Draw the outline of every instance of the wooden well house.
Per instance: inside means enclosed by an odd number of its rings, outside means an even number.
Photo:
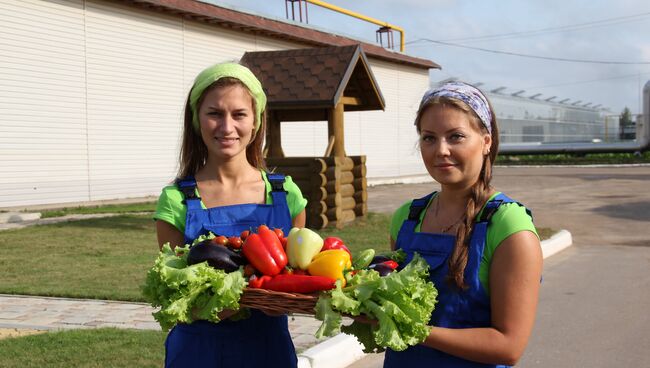
[[[384,110],[385,102],[360,45],[349,46],[284,50],[280,51],[246,52],[240,62],[249,67],[261,80],[268,98],[267,110],[266,163],[270,170],[291,176],[308,200],[307,213],[307,226],[316,229],[332,226],[339,228],[359,217],[367,215],[367,190],[365,156],[346,156],[344,140],[344,111]],[[325,152],[319,157],[286,157],[282,149],[281,122],[301,122],[305,121],[327,121],[328,140]]]

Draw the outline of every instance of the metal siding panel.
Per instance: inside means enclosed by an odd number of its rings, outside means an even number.
[[[260,36],[256,36],[256,46],[255,51],[275,51],[289,49],[307,48],[310,47],[305,45],[288,41],[283,41],[266,37]]]
[[[134,8],[127,5],[93,0],[83,1],[29,1],[0,2],[0,81],[0,169],[11,174],[0,177],[0,190],[13,195],[1,197],[0,207],[158,195],[161,187],[172,179],[177,168],[183,112],[186,95],[196,74],[208,65],[229,60],[238,60],[245,51],[299,48],[308,46],[229,30],[175,16]],[[368,155],[368,177],[373,178],[422,173],[419,156],[412,146],[415,139],[411,123],[421,94],[428,84],[428,72],[375,60],[369,61],[386,101],[386,111],[346,113],[346,150],[349,155]],[[288,156],[322,156],[327,144],[327,122],[283,122],[283,148]]]
[[[22,206],[70,201],[88,200],[88,190],[85,109],[85,74],[83,52],[83,1],[48,2],[38,1],[5,1],[0,4],[0,101],[0,173],[0,190],[3,194],[0,198],[0,207]]]
[[[284,122],[281,124],[282,132],[282,147],[286,156],[315,156],[319,157],[323,156],[327,147],[328,140],[327,121],[304,121],[302,122]]]
[[[361,151],[367,156],[366,166],[368,178],[398,176],[399,168],[399,162],[397,141],[399,140],[399,111],[400,107],[399,100],[399,82],[397,74],[397,66],[388,63],[371,60],[370,66],[380,89],[385,100],[385,111],[369,111],[362,114],[360,123],[364,128],[363,139]]]
[[[418,141],[418,136],[414,125],[414,121],[421,98],[424,93],[428,88],[429,84],[429,79],[428,72],[418,69],[406,67],[402,67],[399,73],[400,88],[399,101],[400,105],[399,114],[399,145],[397,154],[400,158],[399,167],[399,176],[428,175],[422,161],[419,149],[417,145]]]
[[[226,29],[212,26],[197,22],[188,21],[184,21],[184,83],[186,94],[189,90],[196,75],[205,68],[216,63],[228,61],[238,61],[245,51],[255,51],[255,41],[252,36]]]
[[[173,178],[180,132],[181,108],[183,104],[183,37],[182,22],[180,18],[103,2],[88,1],[86,5],[86,25],[88,82],[88,143],[89,147],[91,200],[97,200],[156,195],[160,192],[160,188]]]

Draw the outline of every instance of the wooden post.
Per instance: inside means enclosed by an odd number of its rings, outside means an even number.
[[[334,142],[333,149],[331,155],[338,157],[345,157],[344,138],[344,103],[338,103],[335,108],[331,109],[328,117],[328,137],[334,137]]]
[[[281,122],[277,118],[276,112],[269,112],[267,116],[267,157],[285,157],[282,147],[281,142]]]

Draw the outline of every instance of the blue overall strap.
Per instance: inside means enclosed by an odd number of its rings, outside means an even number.
[[[285,176],[281,174],[271,173],[267,173],[267,178],[271,186],[271,193],[273,204],[279,204],[286,201],[286,196],[288,192],[284,188]]]
[[[183,203],[186,204],[188,210],[201,209],[201,198],[196,194],[196,190],[197,184],[195,179],[192,175],[183,179],[177,180],[177,185],[179,189],[183,194],[184,198]]]
[[[414,199],[410,205],[408,218],[403,222],[400,232],[404,231],[410,233],[415,232],[415,228],[419,222],[420,216],[422,212],[427,206],[432,196],[436,194],[436,192],[432,192],[424,197],[418,199]]]
[[[271,173],[267,173],[267,178],[271,186],[273,192],[286,192],[283,187],[285,179],[285,176],[281,174]]]
[[[502,193],[500,193],[487,203],[477,223],[485,222],[489,223],[492,217],[497,211],[500,205],[506,203],[516,203],[521,206],[525,208],[527,213],[532,219],[532,215],[531,211],[520,203],[512,199],[506,195]]]

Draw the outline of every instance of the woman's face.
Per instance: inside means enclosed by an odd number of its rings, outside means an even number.
[[[481,131],[471,119],[467,113],[455,107],[441,104],[436,104],[427,108],[421,116],[420,125],[420,148],[422,157],[429,174],[445,188],[466,189],[470,187],[478,180],[485,155],[488,154],[491,143],[491,136]]]
[[[240,85],[231,85],[211,89],[204,97],[199,109],[199,118],[201,135],[210,155],[226,161],[241,156],[246,157],[246,148],[253,138],[254,121],[255,117],[252,98],[246,88]]]

